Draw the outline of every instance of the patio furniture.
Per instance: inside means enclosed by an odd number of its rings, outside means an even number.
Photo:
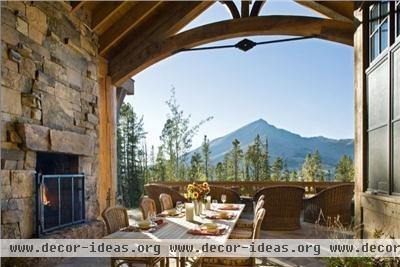
[[[201,258],[201,266],[204,267],[211,267],[234,266],[244,266],[249,267],[256,266],[255,261],[255,257],[243,258],[237,258],[209,257],[204,257],[206,258]],[[266,212],[264,208],[260,208],[256,214],[254,227],[252,231],[252,233],[249,239],[256,240],[254,239],[259,239],[260,236],[261,226],[263,220]]]
[[[141,197],[139,207],[142,213],[143,219],[147,219],[149,214],[149,212],[156,212],[156,206],[155,201],[147,196]]]
[[[159,199],[161,206],[161,211],[172,209],[173,209],[174,205],[173,204],[172,199],[170,195],[165,193],[161,193],[163,194],[160,194]]]
[[[102,216],[105,222],[108,235],[112,234],[116,232],[125,227],[129,226],[129,221],[127,211],[124,207],[110,207],[103,211]],[[117,267],[122,266],[126,264],[130,266],[133,264],[144,264],[149,267],[154,266],[160,261],[161,266],[165,266],[165,259],[158,257],[125,257],[117,258],[111,257],[111,267]]]
[[[319,224],[327,224],[339,216],[338,220],[339,220],[341,224],[345,226],[351,224],[351,210],[352,200],[354,193],[354,184],[344,184],[342,185],[332,186],[325,189],[321,191],[314,196],[310,198],[304,200],[304,222],[315,223],[318,221]],[[321,212],[323,214],[323,218],[319,218]]]
[[[254,221],[256,217],[258,210],[262,208],[264,204],[264,195],[261,195],[258,199],[256,203],[255,203],[253,219],[252,220],[246,219],[239,219],[237,223],[236,228],[239,228],[252,229],[254,225]]]
[[[104,237],[106,239],[147,239],[151,238],[159,241],[165,239],[201,239],[210,240],[212,239],[219,243],[225,243],[233,229],[238,219],[244,208],[244,204],[236,204],[240,208],[237,210],[232,210],[229,212],[235,215],[234,219],[223,221],[227,228],[225,232],[221,235],[216,236],[204,235],[198,235],[194,236],[187,231],[199,226],[199,224],[203,223],[210,222],[210,220],[206,218],[199,217],[195,216],[195,221],[187,221],[185,217],[163,217],[163,220],[167,223],[156,231],[150,233],[146,231],[133,232],[119,231],[113,233]],[[180,258],[180,266],[184,266],[184,258]]]
[[[186,202],[186,200],[183,195],[167,186],[162,185],[158,184],[146,184],[144,187],[147,196],[155,200],[156,210],[158,214],[162,211],[160,201],[159,203],[159,198],[160,194],[165,193],[171,196],[172,200],[172,203],[176,203],[178,201]]]
[[[220,203],[221,199],[221,195],[224,194],[226,195],[226,203],[241,203],[241,201],[240,194],[234,190],[233,190],[229,188],[220,186],[210,185],[210,191],[209,195],[210,195],[212,199],[217,199]]]
[[[257,204],[255,210],[254,218],[253,220],[249,220],[239,219],[234,230],[232,232],[229,238],[232,239],[251,239],[253,234],[254,225],[256,225],[257,216],[258,212],[262,208],[264,204],[264,200],[262,199],[257,202]]]
[[[303,204],[303,197],[305,191],[303,187],[287,185],[280,185],[276,186],[272,186],[263,188],[256,192],[254,197],[257,198],[263,195],[265,196],[264,201],[264,207],[267,215],[264,219],[261,228],[264,230],[295,230],[300,228],[300,216]]]

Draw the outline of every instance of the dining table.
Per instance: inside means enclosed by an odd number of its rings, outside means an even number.
[[[159,242],[163,240],[172,239],[211,239],[219,243],[225,243],[228,239],[238,220],[246,204],[233,204],[238,209],[234,210],[225,210],[234,216],[230,219],[213,219],[207,218],[206,214],[209,214],[217,212],[223,208],[225,204],[220,203],[213,207],[216,210],[206,210],[201,216],[194,216],[194,219],[190,221],[186,220],[186,216],[171,216],[165,215],[156,218],[162,218],[164,222],[164,225],[158,229],[151,231],[142,230],[138,231],[122,231],[124,230],[117,231],[102,238],[105,239],[153,239]],[[194,234],[189,231],[197,228],[204,223],[216,223],[224,226],[225,230],[221,235],[202,235]],[[185,257],[180,257],[177,265],[181,266],[185,266]]]

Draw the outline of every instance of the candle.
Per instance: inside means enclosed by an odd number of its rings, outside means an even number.
[[[204,207],[208,210],[212,209],[211,208],[211,196],[207,196],[206,199],[207,203],[206,201],[206,207]]]
[[[192,203],[185,203],[185,207],[186,219],[188,221],[193,221],[194,219],[194,204]]]

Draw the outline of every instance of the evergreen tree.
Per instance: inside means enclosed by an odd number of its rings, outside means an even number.
[[[234,139],[232,143],[233,147],[231,151],[231,153],[230,157],[232,161],[233,171],[233,179],[236,181],[238,181],[240,171],[241,161],[243,157],[243,152],[241,148],[240,147],[240,142],[236,139]]]
[[[204,161],[204,172],[206,180],[210,179],[209,178],[209,173],[210,165],[209,167],[210,160],[211,150],[210,152],[209,145],[209,140],[207,137],[207,135],[205,135],[204,138],[202,145],[202,150]]]
[[[285,160],[283,166],[283,171],[281,179],[287,182],[291,181],[290,180],[290,172],[287,166],[287,164]]]
[[[254,179],[252,180],[258,181],[260,180],[262,175],[263,175],[263,171],[265,162],[265,155],[263,152],[262,146],[263,146],[260,136],[257,134],[253,144],[249,146],[247,151],[246,154],[246,160],[248,163],[249,171],[249,175]]]
[[[180,108],[176,100],[175,89],[171,88],[171,97],[166,103],[169,109],[169,113],[167,115],[167,119],[164,125],[160,138],[168,156],[167,173],[168,177],[174,179],[181,179],[185,178],[181,176],[183,168],[181,168],[180,164],[185,162],[185,157],[192,145],[192,139],[198,131],[201,125],[212,119],[212,117],[208,117],[192,127],[189,126],[190,122],[190,116],[184,116],[184,112]]]
[[[298,181],[298,174],[296,170],[294,170],[290,172],[290,181]]]
[[[200,154],[196,152],[192,155],[190,169],[189,173],[189,177],[191,181],[195,181],[204,180],[201,178],[205,177],[202,175],[202,159]]]
[[[305,160],[302,167],[302,178],[306,181],[323,181],[324,179],[324,173],[321,162],[321,158],[319,153],[317,149],[313,154],[308,153],[306,156]]]
[[[225,172],[223,163],[219,162],[218,163],[216,166],[215,171],[215,176],[217,181],[223,181],[225,176]]]
[[[143,127],[143,117],[138,118],[130,104],[124,103],[121,108],[117,132],[117,149],[118,153],[117,158],[118,163],[117,167],[118,179],[118,188],[123,200],[125,206],[130,207],[136,207],[139,199],[143,193],[143,186],[145,181],[146,164],[144,164],[144,147],[140,145],[144,139],[146,134]]]
[[[282,157],[277,157],[272,165],[271,172],[271,177],[273,181],[280,181],[282,177],[282,173],[284,166],[284,162]]]
[[[271,176],[271,167],[269,162],[270,158],[269,153],[269,145],[268,138],[266,138],[265,143],[264,166],[264,178],[267,180],[269,180]]]
[[[354,174],[355,172],[354,167],[354,163],[351,157],[346,155],[345,155],[340,158],[339,162],[336,167],[335,172],[335,179],[336,181],[349,182],[353,182],[354,180]]]
[[[167,178],[166,161],[164,157],[163,150],[164,149],[160,146],[158,149],[158,151],[155,163],[155,174],[154,174],[156,181],[162,181],[160,182],[166,181]]]

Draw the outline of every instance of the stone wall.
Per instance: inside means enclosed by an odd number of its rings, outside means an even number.
[[[99,147],[98,140],[99,116],[98,99],[99,95],[98,72],[97,39],[85,26],[90,18],[83,13],[73,15],[68,4],[61,2],[1,2],[1,9],[1,127],[1,190],[2,238],[30,238],[34,232],[35,202],[35,177],[36,151],[44,151],[65,153],[79,155],[80,169],[86,176],[85,186],[87,220],[95,220],[99,215],[96,183],[98,179],[98,155]]]

